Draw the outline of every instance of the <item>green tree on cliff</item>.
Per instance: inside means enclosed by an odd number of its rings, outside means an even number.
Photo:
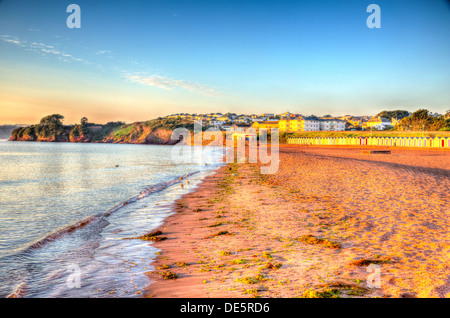
[[[87,135],[88,131],[87,127],[88,121],[89,120],[85,117],[82,117],[80,121],[81,126],[81,130],[83,134],[83,135]]]
[[[422,130],[433,131],[439,131],[450,130],[450,118],[445,118],[445,115],[437,116],[433,116],[431,112],[426,109],[419,109],[410,116],[401,119],[399,123],[396,127],[397,130],[412,130],[418,131]]]
[[[60,139],[64,133],[64,127],[62,123],[64,116],[58,114],[54,114],[45,117],[41,119],[40,123],[35,128],[36,132],[39,137],[48,138],[53,138],[56,140]]]
[[[419,109],[411,115],[411,120],[414,126],[421,128],[424,126],[428,126],[432,121],[431,112],[425,109]]]
[[[410,114],[408,111],[404,110],[399,110],[389,111],[385,110],[377,114],[377,117],[383,117],[388,119],[391,120],[394,118],[398,120],[400,120],[404,118],[409,116]]]

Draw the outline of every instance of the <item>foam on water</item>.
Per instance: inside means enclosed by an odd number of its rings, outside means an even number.
[[[19,248],[13,248],[18,240],[11,238],[11,250],[7,251],[8,241],[0,238],[0,248],[7,252],[0,259],[0,277],[2,281],[0,296],[25,297],[140,297],[145,286],[150,283],[144,272],[152,270],[151,263],[157,251],[150,242],[132,238],[141,236],[160,226],[166,217],[173,213],[171,206],[175,200],[196,187],[202,180],[222,163],[221,162],[207,166],[199,164],[173,167],[169,165],[165,176],[158,175],[154,178],[143,178],[142,182],[150,180],[165,180],[150,185],[130,188],[141,190],[130,196],[124,197],[129,191],[122,192],[119,187],[111,187],[109,191],[115,191],[116,203],[101,211],[102,203],[94,210],[100,211],[86,216],[50,232]],[[11,210],[12,218],[17,213],[18,221],[17,236],[26,236],[20,226],[21,207],[33,213],[33,204],[29,201],[29,206],[18,203],[17,212]],[[88,194],[77,192],[86,190],[82,188],[72,192],[75,198],[88,198]],[[82,215],[90,211],[82,206],[68,212]],[[27,184],[36,183],[36,178],[30,178],[29,182],[13,179],[7,180],[0,180]],[[73,280],[80,277],[80,288],[74,287]],[[179,175],[188,176],[189,182],[179,179]],[[99,197],[88,201],[95,203],[103,198]],[[90,190],[92,196],[103,193]],[[105,173],[97,173],[100,177],[105,177]],[[11,187],[10,183],[5,182],[5,187]],[[17,153],[17,149],[11,149],[11,153]],[[5,213],[0,218],[7,218]],[[29,224],[31,231],[34,224]],[[9,224],[15,224],[10,219]],[[52,145],[53,150],[58,146]],[[43,226],[37,222],[36,226]],[[68,206],[65,202],[62,207]]]

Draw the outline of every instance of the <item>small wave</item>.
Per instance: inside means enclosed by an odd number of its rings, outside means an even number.
[[[188,173],[184,178],[182,177],[173,179],[169,181],[159,183],[148,187],[140,193],[140,194],[129,199],[121,202],[104,214],[104,216],[108,216],[127,205],[131,203],[135,202],[140,199],[142,199],[154,193],[164,190],[170,186],[176,184],[180,183],[182,181],[179,179],[184,179],[195,174],[199,173],[201,171],[195,171],[197,172]]]
[[[101,215],[94,215],[96,216],[91,216],[87,218],[75,223],[54,232],[39,240],[26,248],[26,250],[39,248],[48,243],[57,239],[62,236],[66,234],[72,233],[76,230],[84,227],[89,224],[93,221],[98,219],[103,216]]]
[[[24,295],[28,289],[28,286],[24,283],[20,283],[14,290],[11,294],[6,297],[7,298],[23,298]]]
[[[88,225],[95,221],[99,221],[109,216],[113,213],[130,204],[146,197],[154,193],[164,190],[169,187],[176,184],[181,183],[184,179],[200,172],[201,171],[196,171],[187,174],[183,177],[176,178],[169,181],[159,183],[148,187],[144,190],[140,192],[140,194],[121,202],[106,212],[101,214],[94,215],[86,218],[73,224],[67,226],[50,234],[34,243],[26,248],[25,247],[25,251],[39,248],[63,236],[74,232],[79,229],[83,228]]]

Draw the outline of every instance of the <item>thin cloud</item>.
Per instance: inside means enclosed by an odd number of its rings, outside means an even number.
[[[9,43],[14,44],[18,46],[25,47],[26,42],[23,42],[15,39],[11,39],[10,36],[6,35],[3,35],[0,37],[2,41]]]
[[[142,73],[131,73],[123,70],[119,70],[126,79],[131,82],[146,86],[159,88],[168,90],[177,89],[181,89],[205,95],[218,96],[223,95],[215,89],[201,83],[184,80],[174,79],[158,75],[142,75]],[[14,38],[8,35],[0,35],[0,40],[4,42],[22,47],[27,50],[32,51],[45,56],[53,56],[65,62],[80,62],[92,65],[92,63],[80,58],[74,56],[61,50],[56,46],[50,45],[40,42],[29,42]],[[93,53],[99,56],[111,57],[111,51],[107,50],[98,50]],[[141,64],[133,60],[131,62],[134,66]],[[97,64],[97,68],[102,68],[102,65]]]
[[[36,52],[45,56],[52,55],[56,56],[61,60],[67,62],[73,61],[80,62],[85,62],[83,59],[75,57],[70,54],[61,51],[55,48],[54,46],[39,42],[29,42],[16,39],[12,39],[10,35],[1,35],[0,38],[2,41],[22,47],[23,47],[27,50]]]
[[[94,53],[97,55],[110,55],[112,52],[108,50],[99,50]]]
[[[156,87],[164,89],[171,90],[176,88],[180,88],[194,92],[215,96],[220,95],[216,90],[205,85],[200,83],[185,81],[187,80],[179,80],[173,79],[158,75],[143,76],[139,75],[127,74],[125,76],[129,81],[140,84],[146,86]]]

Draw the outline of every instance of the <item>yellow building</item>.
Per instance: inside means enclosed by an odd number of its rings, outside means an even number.
[[[280,132],[286,132],[287,130],[288,121],[286,120],[279,120],[278,124],[279,128],[278,126]]]
[[[320,129],[320,120],[315,118],[303,117],[304,118],[281,120],[279,122],[279,128],[280,132],[289,132],[310,131],[319,131]]]
[[[301,128],[301,120],[297,119],[293,119],[295,120],[280,120],[279,123],[279,131],[282,132],[296,132],[300,130]]]
[[[270,130],[275,128],[279,128],[279,124],[278,126],[279,121],[265,121],[261,122],[254,122],[252,126],[255,130],[259,130],[261,128],[266,129],[270,131]]]

